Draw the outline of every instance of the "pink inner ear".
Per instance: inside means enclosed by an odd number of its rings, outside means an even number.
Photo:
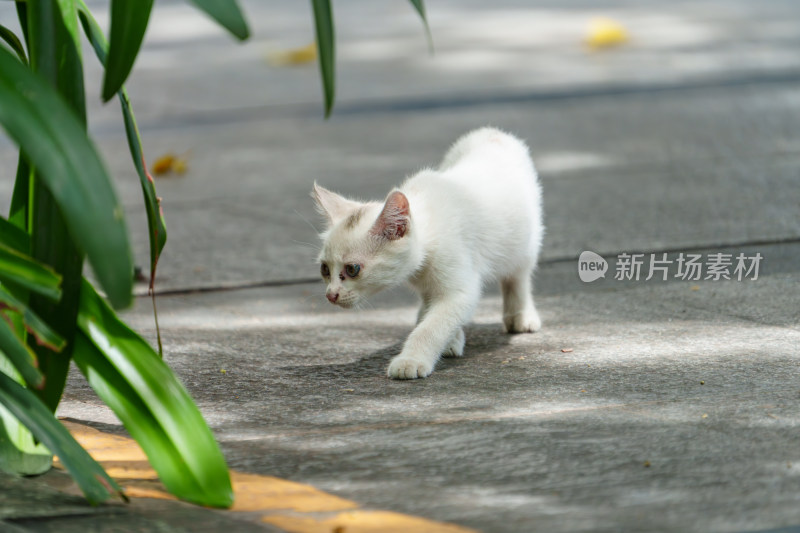
[[[381,213],[375,223],[371,231],[372,234],[380,236],[390,240],[394,240],[402,238],[406,234],[409,217],[409,203],[407,198],[401,191],[393,191],[389,196]]]

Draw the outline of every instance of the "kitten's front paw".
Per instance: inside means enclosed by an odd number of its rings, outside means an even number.
[[[463,329],[459,328],[457,332],[446,348],[442,355],[445,357],[459,357],[463,356],[464,351],[465,339],[465,335]]]
[[[504,322],[507,333],[531,333],[539,331],[542,325],[541,320],[536,310],[523,312],[512,316],[504,316]]]
[[[433,370],[433,364],[408,357],[397,356],[391,361],[387,371],[388,378],[397,379],[410,379],[423,378],[429,376]]]

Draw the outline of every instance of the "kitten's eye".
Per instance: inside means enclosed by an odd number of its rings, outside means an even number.
[[[321,267],[321,275],[325,278],[329,277],[330,275],[330,271],[328,265],[322,262]]]
[[[357,277],[360,271],[360,265],[356,264],[350,264],[345,266],[345,273],[346,273],[348,277],[353,278]]]

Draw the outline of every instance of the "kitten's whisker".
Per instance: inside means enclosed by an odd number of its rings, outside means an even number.
[[[299,212],[295,209],[292,210],[302,219],[318,234],[320,233],[318,229],[307,219]]]
[[[375,309],[375,307],[368,299],[364,299],[358,302],[359,309],[363,309],[367,307],[372,308],[370,309]]]
[[[316,244],[308,243],[303,241],[299,241],[294,239],[291,239],[292,242],[298,244],[304,245],[310,247],[315,250],[318,251],[320,250],[320,246]]]

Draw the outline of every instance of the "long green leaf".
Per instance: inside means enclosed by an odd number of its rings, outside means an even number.
[[[122,208],[113,190],[110,179],[100,160],[96,150],[72,112],[68,110],[53,89],[23,66],[7,51],[0,49],[0,123],[25,152],[35,166],[42,171],[40,176],[64,213],[72,237],[87,254],[97,277],[114,307],[126,307],[132,302],[133,264]]]
[[[35,392],[54,413],[62,395],[69,367],[71,345],[76,329],[78,303],[85,253],[68,208],[64,204],[63,190],[59,191],[55,183],[73,188],[77,186],[63,170],[67,155],[60,149],[48,157],[58,159],[56,167],[47,167],[39,164],[33,152],[20,142],[21,151],[25,154],[30,168],[26,230],[31,234],[30,256],[49,265],[62,276],[62,297],[58,302],[30,293],[29,306],[69,342],[66,349],[60,355],[40,346],[32,346],[37,355],[41,371],[47,376],[45,386]],[[66,116],[77,119],[78,133],[85,136],[86,124],[86,106],[77,16],[74,0],[27,0],[25,13],[19,9],[21,25],[25,21],[28,30],[26,35],[32,73],[50,89],[55,90],[56,99],[65,105]],[[63,135],[65,127],[56,120],[47,126]],[[81,217],[91,217],[95,214],[83,213]],[[24,176],[22,181],[14,190],[24,186]],[[30,127],[36,124],[28,120]]]
[[[129,433],[142,447],[168,490],[182,498],[199,503],[207,503],[198,497],[203,491],[191,471],[174,444],[135,389],[131,386],[100,350],[80,331],[76,336],[74,355],[74,360],[95,391],[123,422]]]
[[[167,232],[160,200],[156,193],[154,180],[147,169],[138,128],[126,90],[123,85],[118,93],[121,105],[129,148],[142,188],[148,224],[148,231],[150,250],[150,272],[149,287],[152,299],[158,343],[158,352],[161,357],[163,352],[160,330],[157,317],[154,287],[156,272],[159,258],[167,239]],[[80,19],[86,34],[93,47],[100,62],[105,66],[108,46],[102,31],[88,8],[82,0],[78,0]]]
[[[75,206],[66,206],[63,187],[80,188],[63,169],[68,156],[61,148],[48,156],[57,159],[56,166],[47,167],[37,161],[34,152],[21,142],[20,147],[33,171],[29,177],[29,187],[26,230],[31,234],[30,256],[49,265],[62,276],[62,298],[56,302],[32,293],[29,298],[29,306],[60,334],[68,343],[67,347],[60,355],[37,345],[32,346],[37,355],[41,371],[48,377],[44,387],[35,392],[54,413],[61,398],[69,369],[71,345],[75,334],[80,290],[86,248],[82,244],[83,233],[75,228],[75,214],[92,223],[85,229],[96,234],[99,220],[93,218],[98,214],[70,212]],[[35,76],[49,89],[54,89],[57,100],[66,105],[64,116],[77,119],[77,134],[86,137],[86,107],[79,33],[75,0],[27,0],[25,15],[20,10],[20,22],[27,21],[26,39],[30,55],[30,66]],[[66,126],[49,116],[51,123],[47,126],[60,134],[69,133]],[[95,188],[104,184],[90,181],[89,185]],[[80,190],[69,190],[70,194],[85,194]],[[32,127],[35,122],[27,120]]]
[[[11,312],[15,313],[21,321],[22,326],[29,334],[33,335],[35,341],[37,345],[42,346],[54,352],[60,352],[64,347],[67,342],[25,304],[10,292],[0,286],[0,307],[4,308],[3,314]]]
[[[16,335],[14,330],[11,325],[7,322],[5,317],[0,317],[0,349],[12,363],[16,369],[22,376],[27,384],[36,388],[40,388],[43,384],[44,377],[38,369],[38,364],[36,356],[30,348],[20,339]]]
[[[130,73],[143,40],[154,0],[111,0],[111,18],[109,55],[105,72],[102,94],[103,101],[109,101],[120,89]]]
[[[142,149],[140,134],[130,104],[128,96],[123,89],[120,93],[120,99],[129,147],[136,170],[140,178],[148,222],[150,250],[150,272],[149,289],[153,291],[157,265],[162,251],[167,241],[167,231],[160,199],[157,195],[153,178],[147,169],[144,155]]]
[[[28,233],[13,223],[0,217],[0,242],[18,252],[23,253],[27,253],[30,248],[30,237]]]
[[[225,461],[209,429],[191,398],[172,372],[145,341],[118,319],[113,312],[97,294],[88,282],[84,282],[81,298],[81,311],[79,315],[79,332],[74,350],[74,360],[100,397],[112,408],[131,434],[143,448],[165,486],[178,497],[196,503],[219,507],[228,507],[232,502],[233,495]]]
[[[20,332],[23,328],[29,333],[33,335],[37,344],[47,348],[52,351],[59,352],[64,348],[66,341],[47,324],[27,305],[17,296],[0,285],[0,308],[11,310],[19,315]],[[27,250],[30,246],[30,236],[10,222],[0,217],[0,244],[8,246],[16,251]],[[13,291],[18,293],[21,291]]]
[[[418,13],[422,19],[425,30],[430,52],[433,53],[434,49],[433,40],[432,36],[427,19],[426,11],[424,5],[423,0],[409,0],[412,5]]]
[[[29,214],[29,199],[32,170],[23,151],[21,149],[19,152],[16,178],[9,211],[9,221],[21,230],[27,233]],[[18,250],[28,253],[31,251],[29,245],[23,250]]]
[[[150,255],[150,287],[152,291],[159,256],[166,243],[167,233],[160,202],[155,189],[154,180],[147,170],[138,129],[125,88],[121,86],[119,94],[129,147],[136,170],[139,176],[144,198],[149,231]],[[106,64],[108,46],[102,31],[83,0],[79,0],[79,16],[87,37],[91,43],[101,64]]]
[[[52,465],[52,455],[49,450],[35,439],[28,428],[21,423],[8,409],[0,404],[0,469],[20,475],[39,475],[49,470]],[[18,174],[11,209],[11,216],[15,218],[15,224],[0,217],[0,242],[19,252],[30,253],[30,236],[22,228],[27,226],[29,173],[24,155],[20,151]],[[4,372],[19,383],[26,383],[19,370],[19,364],[14,365],[6,355],[0,354],[0,372]],[[6,314],[11,321],[16,339],[23,337],[26,325],[22,317]],[[17,305],[18,300],[0,286],[0,297],[6,296],[3,306],[19,311],[25,305]],[[28,302],[28,291],[15,287],[14,292]],[[38,317],[31,310],[27,308],[23,311]],[[24,187],[24,197],[17,194]],[[32,364],[29,356],[25,358]],[[19,203],[15,210],[15,202]]]
[[[0,24],[0,39],[4,40],[15,52],[22,63],[27,64],[28,60],[23,46],[18,37],[11,30]]]
[[[32,432],[34,436],[56,454],[75,480],[91,504],[98,504],[113,496],[124,497],[121,488],[108,475],[103,469],[77,442],[41,401],[30,391],[0,371],[0,402]]]
[[[81,60],[81,38],[78,26],[78,18],[76,8],[76,0],[54,0],[61,15],[61,20],[63,27],[72,43],[77,53],[77,59]]]
[[[27,7],[24,18],[27,23],[27,34],[26,39],[28,43],[30,68],[57,91],[85,129],[86,120],[85,97],[81,54],[80,49],[80,36],[77,30],[78,23],[74,0],[26,0]],[[23,23],[22,15],[19,22]]]
[[[4,405],[0,402],[0,470],[21,475],[41,475],[52,468],[52,455],[48,449],[35,439],[28,428],[19,421]],[[0,370],[18,383],[23,384],[24,380],[15,367],[4,354],[0,354]]]
[[[53,300],[58,300],[61,296],[61,276],[55,272],[49,267],[17,251],[10,247],[0,243],[0,281],[10,282],[47,297]]]
[[[319,63],[324,95],[325,107],[325,118],[329,117],[335,101],[335,47],[334,26],[331,5],[329,0],[311,0],[313,9],[315,22]]]
[[[27,14],[27,3],[19,1],[14,3],[15,5],[24,41],[30,51],[30,41],[28,33]]]
[[[231,33],[240,40],[246,40],[249,36],[249,29],[246,21],[236,1],[234,0],[189,0],[194,4]]]

